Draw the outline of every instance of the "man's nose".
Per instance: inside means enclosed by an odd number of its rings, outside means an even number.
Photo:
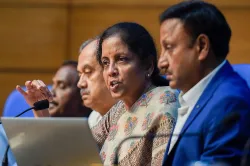
[[[81,76],[77,84],[77,87],[81,89],[86,88],[87,87],[87,83],[84,77],[85,76]]]
[[[163,75],[164,73],[165,75],[167,68],[168,70],[169,64],[169,63],[166,56],[160,56],[158,63],[158,67]]]

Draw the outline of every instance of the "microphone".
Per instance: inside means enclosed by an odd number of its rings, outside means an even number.
[[[182,137],[182,136],[186,137],[197,136],[201,134],[202,133],[193,132],[195,133],[191,133],[173,134],[157,134],[159,135],[153,134],[148,134],[144,136],[140,135],[136,135],[125,138],[119,143],[116,150],[115,151],[114,165],[118,165],[118,153],[120,149],[122,144],[128,140],[133,139],[139,139],[144,137],[145,138],[151,140],[156,137],[168,137],[172,135],[173,136],[178,136]],[[209,130],[208,129],[208,133],[212,132],[219,127],[219,130],[221,130],[232,125],[236,123],[240,118],[241,117],[239,113],[235,112],[228,114],[221,122],[220,122],[213,128]],[[250,140],[249,143],[250,145]]]
[[[45,100],[42,100],[34,103],[33,106],[34,107],[29,108],[26,110],[15,116],[16,117],[18,117],[22,115],[30,110],[34,109],[36,111],[45,109],[49,108],[49,102],[46,98]]]
[[[49,108],[49,102],[46,98],[45,100],[38,101],[33,104],[33,107],[27,109],[15,116],[16,117],[18,117],[29,111],[33,109],[36,111],[37,111]],[[3,160],[2,162],[2,166],[8,166],[8,151],[10,147],[9,144],[8,145],[4,154]],[[1,121],[0,123],[1,125]]]

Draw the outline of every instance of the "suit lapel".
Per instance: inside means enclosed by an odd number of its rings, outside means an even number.
[[[176,142],[169,155],[175,155],[173,154],[180,139],[184,134],[187,129],[192,123],[193,121],[199,114],[205,106],[209,100],[210,100],[214,93],[217,88],[226,77],[233,72],[233,70],[231,66],[227,61],[222,67],[216,74],[214,77],[205,89],[195,106],[193,110],[191,112],[181,131],[180,135],[176,141]],[[170,143],[173,132],[173,130],[171,134],[170,140],[168,143],[166,152],[165,156],[164,161],[166,161],[168,157],[167,155],[170,147]]]
[[[199,114],[202,110],[203,108],[206,104],[212,97],[217,88],[221,83],[227,76],[229,73],[233,72],[233,70],[231,66],[227,61],[222,67],[216,74],[212,79],[211,81],[205,89],[195,106],[191,112],[189,116],[182,129],[180,134],[182,135],[187,129],[191,124],[193,121]]]

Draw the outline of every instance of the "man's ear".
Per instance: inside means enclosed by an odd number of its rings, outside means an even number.
[[[196,44],[197,50],[199,54],[198,60],[202,61],[206,59],[208,55],[210,47],[210,41],[207,35],[203,34],[201,34],[197,37],[196,42]]]

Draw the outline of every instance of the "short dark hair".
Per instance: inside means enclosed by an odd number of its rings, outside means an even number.
[[[154,70],[151,76],[152,83],[157,86],[163,86],[168,85],[168,81],[163,78],[159,75],[159,70],[157,67],[157,53],[155,45],[152,37],[146,29],[142,26],[136,23],[128,22],[122,22],[114,25],[105,30],[100,37],[99,43],[98,46],[97,59],[101,66],[102,66],[101,55],[102,57],[102,44],[104,40],[112,36],[117,35],[119,36],[124,43],[128,46],[129,50],[135,54],[140,60],[143,65],[147,65],[153,62],[154,68]]]
[[[193,45],[194,42],[201,33],[207,35],[210,41],[211,48],[215,55],[219,59],[225,59],[229,51],[229,44],[231,36],[231,29],[222,13],[213,5],[209,3],[195,0],[185,1],[172,6],[164,11],[160,16],[160,23],[162,24],[165,20],[170,19],[176,18],[181,20],[187,33],[191,36]]]
[[[95,40],[97,40],[101,37],[100,36],[96,36],[96,37],[86,40],[88,41],[83,42],[81,46],[80,47],[79,52],[80,54],[82,50],[89,44]]]
[[[73,60],[67,60],[63,62],[61,66],[62,67],[67,66],[71,66],[75,68],[77,68],[78,62]]]
[[[76,74],[75,75],[77,79],[76,78],[76,82],[77,80],[76,85],[79,79],[80,78],[78,74],[77,69],[78,62],[73,60],[65,60],[58,69],[58,70],[64,67],[72,67],[72,69],[76,71]],[[71,77],[73,77],[72,75]]]

